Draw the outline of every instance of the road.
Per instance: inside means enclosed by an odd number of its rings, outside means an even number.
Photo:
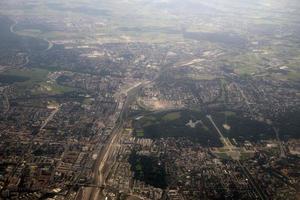
[[[228,143],[228,139],[227,141],[226,139],[215,123],[212,118],[211,115],[207,115],[207,117],[213,125],[217,131],[221,139],[225,144],[227,148],[231,151],[232,151],[232,144]]]
[[[88,197],[84,199],[87,199],[92,200],[99,199],[99,197],[101,197],[102,190],[101,188],[105,185],[105,181],[108,173],[106,173],[105,168],[107,161],[113,150],[113,147],[118,137],[121,133],[123,128],[124,122],[126,120],[129,106],[135,99],[135,98],[140,90],[143,86],[144,85],[150,83],[148,82],[146,83],[141,83],[131,88],[127,92],[126,99],[124,103],[120,112],[118,120],[117,119],[116,125],[112,131],[107,142],[101,149],[95,162],[94,168],[93,171],[94,177],[93,184],[97,186],[98,187],[93,187],[89,193]]]
[[[276,137],[280,148],[280,156],[281,158],[285,158],[286,156],[284,148],[281,139],[280,141],[279,133],[279,129],[274,127],[273,128],[274,132],[276,133]]]
[[[93,171],[94,176],[93,185],[95,185],[98,187],[93,187],[88,193],[86,198],[83,198],[83,200],[89,200],[106,199],[102,195],[102,189],[105,184],[106,176],[109,173],[105,173],[104,168],[108,158],[113,148],[114,144],[118,137],[121,133],[123,126],[124,122],[127,118],[128,110],[129,106],[135,99],[140,89],[152,83],[159,78],[162,73],[167,70],[167,67],[162,70],[150,81],[145,81],[141,83],[129,88],[126,92],[126,99],[124,103],[120,112],[119,117],[115,126],[110,135],[108,140],[106,144],[104,144],[99,153],[96,159],[95,164]],[[166,55],[161,63],[161,66],[164,66],[166,62]]]
[[[254,116],[253,112],[250,105],[253,103],[250,103],[248,99],[244,93],[244,91],[239,87],[237,83],[234,83],[234,84],[239,91],[245,102],[252,116]]]
[[[247,177],[250,183],[254,189],[259,198],[259,199],[263,200],[267,200],[268,199],[267,196],[261,188],[256,182],[249,171],[247,167],[243,165],[242,164],[240,161],[237,161],[238,164],[242,170],[242,171],[246,177]]]
[[[3,104],[6,104],[6,108],[4,112],[5,114],[10,110],[10,106],[9,99],[5,91],[4,93],[5,103]]]
[[[248,179],[250,182],[250,183],[261,200],[263,200],[267,199],[266,195],[263,191],[258,185],[255,181],[248,169],[244,165],[243,166],[239,160],[236,160],[236,161],[242,170],[244,174]],[[213,125],[222,139],[229,150],[232,151],[233,144],[228,144],[227,140],[225,138],[219,129],[216,125],[211,116],[209,115],[207,115],[207,117]]]
[[[44,128],[53,118],[58,111],[59,111],[60,107],[60,106],[56,108],[55,108],[47,118],[44,122],[40,128],[40,132],[43,128],[44,130]]]
[[[16,31],[15,33],[14,29],[18,22],[15,20],[14,19],[14,23],[10,26],[10,32],[14,34],[16,34]]]
[[[51,41],[46,38],[42,38],[47,42],[48,42],[48,47],[43,51],[49,51],[54,45]]]

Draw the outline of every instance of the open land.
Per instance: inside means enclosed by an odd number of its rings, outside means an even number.
[[[152,0],[100,0],[53,0],[39,1],[5,0],[0,3],[0,199],[65,199],[69,200],[176,199],[184,200],[205,199],[296,199],[299,195],[300,137],[300,80],[300,27],[299,2],[295,0],[262,1],[244,0],[209,0]]]

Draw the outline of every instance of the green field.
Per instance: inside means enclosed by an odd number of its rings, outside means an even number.
[[[24,82],[30,79],[27,77],[15,75],[1,74],[0,75],[0,83],[5,85],[7,84],[11,84],[19,82]]]
[[[287,74],[287,78],[290,80],[299,81],[300,79],[300,72],[292,71],[291,71]]]
[[[173,121],[179,119],[181,116],[180,112],[171,112],[173,113],[169,113],[163,116],[162,119],[165,121]]]
[[[42,93],[55,94],[61,94],[74,91],[76,89],[74,88],[68,87],[60,85],[56,84],[58,83],[52,83],[44,82],[40,84],[40,87],[38,91],[37,89],[37,93],[42,92]]]
[[[142,119],[134,121],[134,132],[135,136],[155,139],[160,138],[173,137],[178,138],[183,137],[188,138],[205,146],[222,146],[217,133],[215,129],[204,113],[188,110],[181,110],[183,111],[165,112],[145,115]],[[238,113],[226,110],[227,111],[220,111],[212,113],[209,113],[225,137],[232,139],[234,138],[238,143],[242,143],[246,140],[254,142],[261,141],[259,140],[273,139],[275,136],[274,132],[271,126],[263,122],[261,122],[244,117]],[[201,123],[198,123],[194,129],[186,125],[190,120],[195,121],[201,120]],[[226,129],[222,126],[225,124],[231,128]]]
[[[39,37],[41,35],[42,31],[38,29],[26,29],[16,32],[18,35],[33,37]]]
[[[18,68],[13,68],[15,69],[10,69],[1,74],[0,75],[0,82],[4,82],[11,84],[15,84],[20,91],[25,90],[29,90],[35,95],[46,93],[47,94],[61,94],[74,91],[76,89],[74,88],[68,87],[60,85],[55,82],[51,82],[47,81],[47,76],[49,73],[49,71],[44,69],[34,68],[27,69],[25,68],[20,69]]]
[[[185,110],[183,111],[165,112],[153,114],[148,115],[139,120],[134,121],[134,135],[138,137],[142,137],[155,139],[159,138],[172,137],[179,138],[183,137],[191,139],[192,141],[200,143],[204,146],[222,146],[218,136],[213,129],[211,129],[210,125],[207,119],[204,114],[193,111]],[[205,124],[198,124],[194,129],[186,125],[190,120],[195,120],[201,119]]]
[[[136,136],[139,137],[144,137],[144,131],[143,130],[139,130],[137,131],[136,132]]]
[[[42,69],[35,68],[27,69],[23,68],[25,69],[13,68],[15,69],[10,69],[4,72],[2,75],[15,76],[26,78],[26,79],[27,80],[20,84],[30,84],[34,83],[41,82],[45,81],[49,72],[49,71]]]

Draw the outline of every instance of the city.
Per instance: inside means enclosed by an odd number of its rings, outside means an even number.
[[[263,1],[189,0],[185,1],[173,0],[132,0],[124,1],[110,0],[98,1],[69,0],[62,2],[58,0],[37,1],[12,0],[0,2],[0,199],[113,200],[187,200],[210,199],[300,199],[300,59],[299,14],[300,4],[295,0]]]

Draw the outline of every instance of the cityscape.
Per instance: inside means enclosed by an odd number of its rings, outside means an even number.
[[[55,0],[2,0],[0,4],[0,199],[29,200],[41,199],[54,200],[197,200],[201,199],[300,200],[300,3],[296,0],[151,0],[67,0],[63,1]]]

